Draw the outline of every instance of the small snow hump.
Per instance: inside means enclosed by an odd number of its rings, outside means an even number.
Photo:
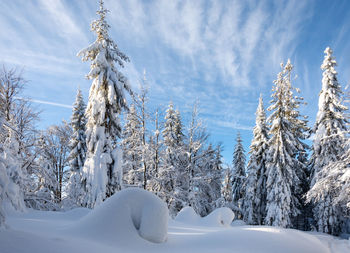
[[[121,191],[110,197],[99,206],[93,210],[89,214],[79,221],[75,230],[79,232],[82,237],[92,237],[98,240],[117,242],[119,245],[134,241],[141,237],[146,240],[155,243],[161,243],[167,240],[168,221],[169,215],[168,209],[166,203],[152,193],[142,189],[136,188],[129,188]]]
[[[203,218],[204,222],[207,226],[222,226],[226,227],[230,226],[234,218],[234,214],[231,209],[226,207],[224,207],[216,209],[207,216]]]
[[[234,214],[230,208],[224,207],[216,209],[208,215],[202,218],[196,213],[192,207],[184,207],[178,214],[175,219],[175,221],[193,225],[201,226],[218,227],[226,227],[230,226],[234,218]]]

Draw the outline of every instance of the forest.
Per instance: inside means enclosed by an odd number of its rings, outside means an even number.
[[[84,62],[90,62],[90,71],[86,76],[92,83],[87,101],[78,89],[70,120],[43,130],[36,128],[40,113],[22,94],[26,81],[19,69],[3,66],[0,73],[0,226],[6,226],[6,209],[22,210],[29,208],[38,210],[59,211],[81,207],[93,209],[117,192],[127,188],[141,188],[155,194],[166,203],[171,217],[175,217],[185,207],[192,207],[197,214],[203,217],[222,207],[230,208],[235,215],[235,219],[242,220],[249,225],[263,225],[326,233],[337,236],[350,233],[350,179],[349,160],[350,154],[348,94],[338,81],[337,62],[330,47],[325,48],[323,61],[320,65],[323,72],[320,86],[318,109],[315,125],[310,126],[307,115],[301,115],[300,109],[306,102],[300,94],[301,90],[293,87],[293,66],[290,60],[281,64],[281,69],[274,80],[269,105],[261,98],[257,102],[256,121],[249,151],[244,150],[241,136],[237,134],[232,163],[229,167],[222,163],[222,145],[208,142],[209,135],[198,113],[199,104],[194,104],[190,122],[183,122],[180,112],[172,102],[165,108],[152,109],[148,107],[150,89],[145,76],[139,93],[133,91],[127,77],[122,72],[123,65],[130,60],[118,47],[108,33],[110,27],[106,20],[107,11],[100,0],[100,8],[97,12],[98,18],[91,23],[91,29],[96,35],[96,40],[77,54]],[[306,140],[311,140],[312,144],[308,145]]]

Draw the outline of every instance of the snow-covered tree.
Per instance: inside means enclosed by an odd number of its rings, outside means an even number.
[[[37,166],[36,170],[37,184],[35,188],[28,194],[27,205],[32,208],[40,210],[55,210],[59,209],[59,206],[57,196],[59,185],[57,178],[58,178],[58,174],[56,172],[53,164],[52,159],[48,146],[49,145],[47,141],[44,131],[40,136],[37,141],[37,147],[39,156],[36,162]]]
[[[346,121],[344,113],[347,108],[342,103],[341,98],[342,90],[337,78],[337,73],[335,69],[336,61],[333,55],[333,51],[328,47],[324,50],[325,56],[321,68],[323,70],[322,87],[319,97],[318,111],[314,128],[313,127],[314,137],[311,159],[311,189],[309,195],[309,199],[313,205],[314,217],[318,231],[334,234],[339,233],[339,212],[332,203],[333,199],[337,193],[335,189],[328,188],[328,190],[325,189],[321,192],[317,193],[319,186],[329,174],[333,174],[331,167],[327,165],[340,160],[345,151],[346,132],[347,130]],[[318,182],[318,186],[314,187]],[[313,198],[310,196],[316,196]]]
[[[96,41],[89,46],[78,53],[83,61],[91,60],[91,69],[87,76],[88,79],[93,79],[92,85],[90,89],[89,98],[86,113],[87,120],[86,131],[87,154],[82,176],[86,186],[86,197],[84,201],[87,207],[93,207],[99,204],[105,199],[121,188],[121,179],[117,177],[122,173],[117,171],[119,164],[116,157],[118,152],[116,143],[117,137],[121,137],[121,128],[118,116],[123,108],[127,107],[124,91],[132,93],[126,77],[117,69],[116,64],[123,68],[125,62],[129,61],[128,57],[120,51],[116,44],[109,36],[108,31],[110,27],[106,20],[106,15],[107,11],[104,7],[102,0],[100,2],[100,8],[97,12],[99,19],[92,22],[91,28],[97,35]]]
[[[71,119],[71,124],[73,133],[70,140],[69,145],[70,151],[68,159],[70,168],[70,174],[69,181],[67,187],[67,192],[68,198],[73,205],[77,206],[81,206],[81,200],[84,194],[83,183],[82,185],[81,175],[85,160],[87,148],[86,147],[85,124],[86,126],[85,110],[86,108],[81,91],[82,90],[78,89],[75,102],[73,105],[73,111]]]
[[[24,195],[23,190],[20,186],[24,180],[23,178],[27,175],[23,173],[21,166],[21,162],[19,154],[19,144],[17,140],[16,133],[14,130],[10,129],[9,131],[9,135],[5,142],[4,146],[5,146],[3,154],[3,158],[5,162],[6,166],[7,174],[10,180],[8,186],[7,199],[14,208],[16,210],[23,210],[25,205],[24,202]]]
[[[147,188],[149,191],[153,192],[161,197],[161,182],[159,176],[161,170],[162,172],[162,167],[164,163],[164,155],[163,142],[161,138],[161,131],[162,133],[161,125],[159,121],[159,114],[157,109],[155,113],[154,125],[154,129],[153,133],[150,138],[149,145],[149,175],[150,179]]]
[[[188,176],[186,172],[186,167],[183,163],[184,159],[184,146],[183,139],[184,137],[182,124],[179,111],[174,109],[173,105],[171,102],[166,112],[163,132],[163,137],[165,149],[165,164],[160,172],[160,176],[162,192],[169,207],[171,215],[175,215],[179,211],[185,206],[187,205],[188,196]]]
[[[142,157],[142,147],[141,124],[134,104],[130,106],[130,108],[126,120],[122,135],[123,137],[121,146],[123,151],[123,169],[125,181],[127,185],[130,185],[142,187],[143,183]]]
[[[21,192],[24,193],[26,200],[28,198],[27,193],[32,189],[35,184],[33,178],[34,162],[36,155],[34,151],[36,130],[35,129],[35,124],[38,118],[38,114],[33,108],[29,100],[20,97],[23,97],[22,93],[26,82],[19,71],[15,69],[7,69],[4,65],[0,70],[0,89],[1,101],[0,110],[3,116],[4,122],[6,126],[0,134],[0,142],[17,148],[14,150],[12,147],[12,155],[18,166],[18,170],[15,174],[22,175],[15,180],[18,185]]]
[[[247,178],[245,182],[245,192],[243,206],[243,213],[244,219],[248,224],[257,225],[255,224],[262,225],[266,214],[266,198],[267,194],[266,189],[266,168],[268,145],[268,128],[266,122],[266,116],[264,108],[262,96],[259,99],[259,104],[256,111],[256,124],[253,130],[253,134],[254,136],[250,148],[250,156],[247,167]]]
[[[4,225],[5,219],[5,214],[2,208],[7,205],[10,205],[13,209],[18,210],[23,210],[25,206],[24,202],[23,193],[22,189],[20,188],[20,184],[23,180],[24,175],[22,173],[20,161],[18,158],[19,146],[14,132],[11,128],[9,131],[9,135],[4,144],[0,143],[0,227]],[[3,124],[9,125],[8,124],[0,114],[1,129],[3,132]]]
[[[337,64],[335,59],[333,56],[333,51],[328,46],[324,52],[326,55],[320,69],[324,70],[322,81],[322,89],[319,95],[318,111],[314,128],[313,127],[314,139],[312,148],[311,165],[311,186],[313,186],[317,180],[317,175],[320,170],[331,162],[338,161],[340,157],[344,152],[345,134],[347,129],[346,126],[346,121],[344,115],[346,108],[341,101],[341,93],[342,95],[341,87],[338,81],[335,67]]]
[[[139,112],[139,116],[141,128],[140,130],[141,140],[142,145],[141,148],[142,154],[141,158],[143,178],[143,188],[147,190],[147,185],[149,178],[150,160],[150,156],[149,143],[147,143],[147,138],[148,134],[147,129],[147,124],[149,117],[148,111],[147,110],[148,94],[148,90],[146,81],[146,73],[144,70],[144,76],[142,81],[140,93],[137,98],[136,102]]]
[[[211,211],[215,209],[216,208],[220,207],[221,194],[222,188],[223,173],[222,160],[222,147],[219,143],[214,151],[214,158],[211,169],[209,175],[210,180],[209,183],[211,190],[211,206],[212,210]]]
[[[193,206],[197,212],[196,207],[202,206],[198,200],[203,200],[204,196],[200,197],[201,186],[207,182],[205,179],[206,175],[205,171],[209,171],[209,163],[213,163],[214,152],[211,147],[207,150],[203,150],[204,145],[207,140],[208,136],[203,126],[202,121],[198,117],[198,107],[197,102],[193,108],[189,127],[188,128],[186,142],[184,146],[185,150],[185,158],[184,163],[186,167],[186,171],[188,179],[188,205]]]
[[[7,190],[8,183],[9,179],[6,170],[5,162],[3,159],[3,152],[4,152],[2,143],[0,143],[0,229],[5,223],[5,214],[3,208],[3,204]],[[2,113],[0,110],[0,133],[3,133],[4,129],[3,130],[4,118]],[[0,96],[0,103],[3,101],[1,101],[2,96]]]
[[[233,192],[232,189],[232,169],[229,167],[228,166],[225,170],[224,184],[223,187],[222,191],[223,201],[222,206],[224,206],[228,207],[232,209]]]
[[[272,98],[272,105],[267,109],[273,112],[267,120],[272,123],[269,133],[271,137],[268,143],[269,148],[268,155],[268,161],[266,167],[266,171],[267,179],[266,183],[267,191],[267,198],[265,224],[275,226],[288,227],[292,227],[292,219],[300,213],[300,203],[297,194],[299,193],[301,184],[298,172],[303,166],[298,159],[298,154],[304,147],[296,130],[298,126],[297,120],[299,116],[295,106],[291,83],[291,71],[293,67],[288,59],[288,61],[285,67],[281,64],[282,69],[274,83]]]
[[[239,131],[237,134],[236,144],[234,149],[233,158],[232,184],[233,200],[233,205],[235,210],[238,215],[238,218],[241,218],[242,214],[241,212],[244,193],[244,187],[243,187],[245,180],[246,174],[245,169],[245,165],[246,161],[245,152],[242,144],[242,140]]]
[[[222,175],[221,160],[221,149],[220,144],[215,150],[210,143],[207,148],[201,151],[198,155],[200,158],[196,167],[195,173],[193,177],[195,192],[193,202],[193,206],[195,210],[198,214],[202,216],[206,216],[216,208],[220,206],[221,194]]]

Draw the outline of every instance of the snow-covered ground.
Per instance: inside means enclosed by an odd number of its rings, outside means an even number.
[[[128,194],[110,199],[93,211],[81,208],[65,212],[51,212],[29,210],[24,213],[16,213],[7,217],[7,223],[10,228],[0,230],[0,253],[54,253],[62,252],[66,253],[113,252],[189,252],[193,253],[198,252],[281,252],[286,253],[290,252],[307,253],[315,252],[320,253],[327,252],[350,253],[350,241],[340,239],[320,233],[307,233],[295,230],[263,226],[226,226],[227,219],[234,218],[226,209],[218,210],[210,219],[190,220],[194,217],[189,210],[182,213],[182,217],[174,220],[165,221],[162,217],[164,217],[163,206],[158,204],[156,199],[139,191],[137,198],[142,198],[145,205],[128,200]],[[167,240],[162,243],[153,243],[154,236],[162,239],[162,232],[154,234],[154,228],[164,229],[168,225]],[[149,198],[153,198],[153,204],[149,204]],[[159,219],[154,219],[153,210]],[[143,239],[150,234],[152,238]],[[143,222],[146,227],[141,231]],[[120,206],[124,206],[124,211],[121,211]]]

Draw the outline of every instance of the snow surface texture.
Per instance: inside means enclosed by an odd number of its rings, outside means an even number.
[[[107,211],[107,207],[113,207],[112,200],[105,209],[106,213],[114,213],[114,217],[97,217],[106,214],[102,211],[92,211],[82,208],[64,212],[35,211],[29,210],[25,213],[12,214],[8,216],[7,222],[11,229],[0,229],[0,253],[7,253],[94,253],[98,252],[109,253],[147,252],[158,253],[184,252],[199,253],[215,252],[226,253],[230,252],[289,253],[327,253],[350,253],[350,240],[342,240],[322,233],[307,233],[295,230],[263,226],[209,227],[211,226],[197,226],[171,220],[169,224],[168,239],[165,243],[151,243],[139,237],[135,231],[130,235],[127,227],[122,227],[117,230],[126,234],[117,234],[122,237],[123,243],[114,236],[108,237],[111,228],[108,226],[102,231],[103,224],[96,224],[96,227],[92,227],[91,218],[116,224],[111,218],[119,220],[118,213],[113,210]],[[104,241],[100,240],[105,237]],[[118,224],[122,226],[126,224]]]
[[[234,214],[231,209],[230,209],[226,207],[219,208],[210,213],[208,216],[202,218],[196,213],[192,207],[184,207],[178,214],[175,219],[178,222],[180,222],[188,224],[201,226],[216,227],[226,227],[230,226],[234,218]]]
[[[94,253],[98,252],[109,253],[129,252],[158,253],[184,252],[199,253],[219,252],[223,253],[234,252],[245,253],[249,252],[270,253],[334,253],[350,253],[350,241],[341,239],[320,233],[307,233],[295,230],[264,226],[208,226],[208,220],[194,216],[188,207],[178,219],[182,221],[170,220],[169,224],[168,239],[163,243],[152,243],[143,239],[138,235],[135,222],[148,231],[159,225],[158,218],[154,220],[153,212],[159,204],[163,204],[153,195],[142,190],[128,189],[116,194],[99,207],[94,210],[80,208],[65,212],[36,211],[30,210],[24,213],[9,214],[6,221],[11,229],[0,229],[0,253]],[[228,213],[223,209],[219,209],[212,213],[212,217],[223,217],[228,218]],[[189,224],[195,217],[199,218],[198,225]],[[167,222],[168,217],[167,210],[164,216],[157,214],[159,218],[165,217]],[[142,222],[143,217],[148,221]]]
[[[103,240],[116,240],[120,242],[124,242],[131,239],[138,240],[139,236],[151,242],[158,243],[165,242],[167,238],[168,222],[169,215],[166,203],[150,192],[137,188],[129,188],[121,191],[109,198],[85,217],[78,222],[72,230],[89,237]]]

